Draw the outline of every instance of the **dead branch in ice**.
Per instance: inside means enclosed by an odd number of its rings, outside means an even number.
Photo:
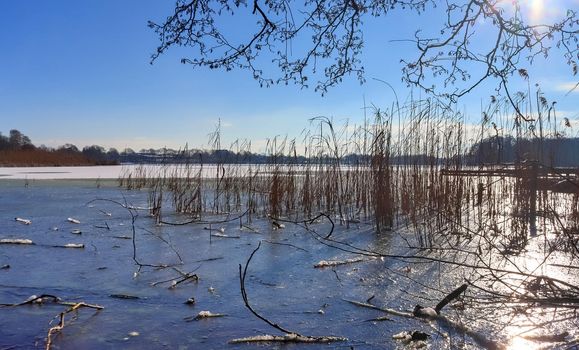
[[[451,328],[458,333],[463,334],[468,336],[481,346],[487,349],[502,349],[506,348],[503,344],[497,341],[486,338],[481,332],[478,332],[469,328],[465,325],[452,320],[439,313],[440,310],[451,301],[455,299],[467,289],[466,285],[464,284],[454,290],[442,299],[435,308],[425,308],[418,305],[417,306],[412,313],[395,310],[386,308],[382,308],[371,304],[350,300],[344,300],[355,305],[382,311],[393,315],[411,318],[418,318],[428,320],[436,321],[439,325]]]
[[[307,252],[309,251],[305,249],[295,245],[288,243],[275,242],[267,240],[264,240],[262,241],[273,245],[279,245],[288,246],[296,249],[302,251]]]
[[[69,305],[71,306],[68,309],[60,313],[57,317],[59,317],[59,323],[48,330],[45,350],[50,350],[52,343],[52,335],[59,332],[64,329],[65,323],[65,315],[69,313],[73,312],[81,308],[90,308],[98,310],[104,309],[102,306],[89,304],[83,302],[73,303],[66,303],[60,302],[60,304]]]
[[[175,226],[180,226],[192,224],[205,224],[203,225],[220,224],[227,223],[229,222],[238,220],[244,217],[249,211],[249,208],[242,213],[234,217],[228,217],[225,219],[212,221],[204,220],[200,220],[199,218],[195,218],[191,220],[182,222],[170,222],[162,220],[160,220],[160,223],[163,224]]]
[[[331,226],[330,230],[324,238],[328,240],[331,236],[335,228],[335,225],[332,219],[327,214],[323,213],[319,213],[317,216],[300,221],[284,219],[275,217],[270,217],[278,226],[280,222],[291,223],[303,227],[307,230],[311,232],[312,230],[307,226],[320,221],[318,219],[325,218],[330,222]]]
[[[243,338],[239,338],[229,341],[230,344],[248,343],[257,342],[272,342],[295,343],[326,343],[343,341],[347,341],[347,338],[330,336],[321,336],[317,337],[305,336],[294,334],[286,334],[282,336],[270,335],[263,335]]]
[[[237,239],[241,238],[240,236],[236,236],[228,235],[220,233],[214,233],[216,234],[211,234],[212,237],[223,238],[228,238]]]
[[[224,257],[212,257],[210,258],[203,259],[192,261],[192,263],[194,263],[207,262],[219,260],[224,259]]]
[[[22,302],[9,304],[0,304],[0,306],[7,307],[16,307],[33,304],[41,304],[49,302],[59,305],[69,306],[69,308],[62,312],[54,318],[59,318],[59,323],[48,330],[45,349],[48,350],[52,347],[52,336],[64,329],[65,323],[65,315],[82,308],[89,308],[97,310],[101,310],[105,308],[99,305],[82,302],[69,302],[61,300],[59,297],[48,294],[44,294],[40,295],[33,295]],[[53,323],[51,320],[49,324]]]
[[[168,240],[163,238],[163,237],[154,233],[147,229],[143,228],[146,232],[150,233],[153,237],[165,243],[175,254],[178,258],[181,265],[185,263],[184,262],[180,254],[174,246],[171,241],[171,236],[167,233]]]
[[[0,239],[0,244],[9,244],[28,245],[33,245],[35,244],[32,240],[28,239]]]
[[[363,259],[365,258],[357,257],[359,258],[354,258],[342,260],[322,260],[315,264],[314,267],[317,268],[331,267],[341,265],[349,264],[368,261],[368,259]]]
[[[136,227],[136,221],[138,217],[138,210],[142,208],[137,208],[128,204],[127,202],[123,203],[110,199],[106,199],[98,198],[88,202],[87,205],[97,201],[104,201],[108,202],[113,203],[127,210],[131,218],[131,237],[133,254],[132,258],[135,263],[138,267],[137,271],[132,275],[136,278],[140,272],[143,267],[160,268],[166,268],[172,266],[167,264],[152,264],[141,262],[137,254],[137,245],[136,238],[137,240]],[[157,235],[151,234],[155,237],[163,241],[168,244],[171,249],[175,252],[179,259],[182,265],[183,262],[180,256],[171,244],[162,238]],[[151,233],[150,231],[147,232]]]
[[[153,207],[143,207],[131,205],[125,202],[124,204],[118,201],[110,199],[104,198],[96,198],[86,203],[86,205],[90,207],[91,204],[97,201],[106,201],[119,205],[124,208],[129,210],[142,211],[149,211],[153,209]],[[110,213],[104,212],[102,213],[109,216],[113,215],[107,215]]]
[[[27,239],[0,239],[0,244],[26,245],[32,245],[48,247],[61,248],[81,248],[81,249],[85,247],[84,244],[70,243],[62,245],[53,245],[37,244],[32,241],[33,240]]]
[[[260,233],[257,229],[253,228],[250,226],[243,224],[240,226],[240,230],[244,230],[244,229],[249,231],[250,232],[258,234],[260,234]]]
[[[239,270],[240,288],[243,300],[246,307],[252,314],[272,327],[284,333],[284,336],[275,336],[269,335],[235,339],[231,340],[230,343],[259,342],[292,342],[315,343],[324,343],[340,341],[347,341],[347,338],[331,336],[305,336],[296,332],[290,331],[262,316],[253,309],[249,302],[245,286],[245,281],[249,265],[252,259],[261,246],[261,240],[258,245],[250,255],[243,268],[241,264],[239,266]]]
[[[392,321],[394,320],[386,316],[381,316],[379,317],[378,317],[366,320],[366,322],[377,322],[388,321]]]
[[[105,229],[110,230],[110,227],[106,221],[105,221],[104,225],[94,225],[95,228]]]
[[[57,297],[53,295],[45,294],[41,294],[43,295],[33,295],[29,297],[25,300],[19,303],[4,303],[0,304],[0,306],[7,307],[15,307],[30,304],[40,304],[44,302],[52,301],[52,302],[56,303],[60,302],[60,298]]]
[[[117,299],[134,300],[142,299],[138,296],[126,294],[110,294],[109,297]]]
[[[354,305],[367,308],[378,310],[392,315],[404,317],[413,318],[414,316],[412,313],[388,308],[385,308],[373,305],[368,303],[362,302],[346,299],[341,299],[343,300]]]
[[[182,271],[175,267],[172,268],[180,274],[180,276],[178,277],[152,283],[151,282],[151,286],[156,286],[160,284],[167,283],[171,283],[169,287],[167,288],[172,289],[173,289],[177,287],[180,284],[188,281],[195,282],[199,281],[199,278],[197,274],[193,273],[195,271],[200,267],[191,272],[186,273]]]
[[[105,210],[100,209],[98,210],[106,216],[111,217],[112,215],[112,213],[104,211]]]
[[[192,317],[186,317],[184,320],[188,322],[193,321],[197,321],[202,319],[211,318],[224,317],[228,315],[224,314],[218,313],[213,313],[210,311],[205,311],[200,311],[196,316]]]
[[[446,296],[436,305],[435,310],[438,313],[449,303],[453,300],[457,298],[467,289],[468,285],[469,284],[464,284],[454,290]]]
[[[59,248],[63,248],[80,249],[84,249],[85,247],[85,245],[83,244],[71,243],[67,243],[69,244],[59,245],[51,245],[51,247]]]
[[[16,217],[15,220],[16,221],[25,225],[29,225],[33,222],[31,220],[18,217]]]

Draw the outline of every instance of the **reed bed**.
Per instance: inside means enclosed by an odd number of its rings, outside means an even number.
[[[413,245],[423,248],[432,248],[450,244],[449,236],[468,240],[477,235],[492,235],[495,248],[514,254],[524,249],[533,230],[566,232],[563,246],[572,247],[578,236],[579,214],[577,191],[570,194],[555,193],[546,186],[537,185],[536,166],[552,167],[556,154],[543,146],[546,141],[565,136],[553,108],[539,92],[533,101],[528,95],[518,94],[519,111],[524,111],[525,115],[512,110],[508,104],[494,100],[482,113],[479,125],[468,124],[461,113],[429,100],[411,101],[403,105],[394,104],[385,110],[373,108],[361,125],[336,125],[330,118],[315,118],[299,139],[275,138],[269,140],[266,148],[268,163],[252,165],[250,141],[236,141],[230,148],[237,156],[236,160],[220,161],[215,164],[204,164],[202,159],[157,167],[141,166],[120,176],[120,185],[129,189],[149,189],[151,214],[160,219],[162,206],[198,219],[207,214],[247,212],[244,218],[249,222],[256,216],[302,220],[322,212],[334,218],[342,225],[369,223],[380,233],[403,227],[410,229],[414,235]],[[214,153],[221,151],[221,132],[219,124],[209,140]],[[516,155],[513,163],[507,164],[503,161],[511,148]],[[479,170],[481,174],[455,175],[462,170]],[[518,176],[506,176],[498,170],[511,168]]]

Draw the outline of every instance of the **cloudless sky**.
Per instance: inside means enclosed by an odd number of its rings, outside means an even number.
[[[167,147],[179,148],[188,143],[190,148],[207,148],[208,136],[220,117],[223,126],[224,146],[236,139],[251,139],[257,152],[263,151],[264,141],[277,135],[295,137],[308,125],[308,118],[325,115],[339,122],[361,123],[364,103],[387,109],[395,99],[391,89],[373,77],[392,84],[401,100],[407,99],[411,92],[401,81],[401,58],[411,59],[416,56],[415,45],[396,39],[411,39],[416,29],[432,27],[442,18],[430,14],[417,17],[403,11],[365,23],[365,43],[364,60],[367,82],[361,86],[355,77],[349,77],[323,97],[311,88],[305,90],[295,85],[260,88],[247,71],[222,72],[218,70],[196,69],[180,63],[180,57],[191,56],[186,49],[171,50],[150,65],[150,56],[158,45],[158,37],[147,25],[148,20],[160,22],[173,11],[173,2],[157,0],[65,0],[35,1],[1,0],[0,7],[0,132],[6,135],[10,129],[17,129],[31,138],[34,144],[54,147],[71,142],[79,147],[95,144],[122,149],[129,147],[134,149]],[[577,80],[560,57],[553,55],[556,59],[538,60],[530,72],[532,85],[538,82],[549,101],[556,100],[561,114],[572,119],[579,119],[579,93],[565,93]],[[466,111],[474,123],[480,119],[480,105],[487,103],[492,92],[492,85],[487,85],[460,101],[457,108]],[[550,1],[550,6],[570,7],[579,10],[578,0]],[[243,25],[232,20],[231,27]],[[415,88],[414,97],[422,94]]]

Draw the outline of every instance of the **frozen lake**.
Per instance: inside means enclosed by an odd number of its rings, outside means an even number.
[[[336,225],[331,241],[321,240],[332,229],[328,219],[313,223],[306,228],[289,223],[277,230],[267,218],[256,218],[251,222],[237,219],[238,212],[227,215],[205,215],[202,222],[176,226],[156,223],[145,210],[129,211],[126,207],[148,207],[148,192],[123,190],[113,181],[94,181],[111,177],[123,167],[71,168],[76,180],[47,180],[29,177],[0,181],[0,239],[24,239],[32,241],[32,245],[0,244],[0,304],[19,304],[33,295],[52,294],[66,302],[83,302],[104,307],[101,311],[83,308],[67,315],[64,329],[52,336],[54,349],[132,349],[155,348],[180,349],[246,349],[263,348],[294,349],[382,349],[405,348],[411,346],[392,337],[403,331],[421,331],[429,335],[426,345],[431,348],[480,348],[481,344],[468,335],[444,324],[410,317],[402,317],[351,304],[351,300],[407,312],[417,305],[434,306],[449,292],[472,276],[469,271],[427,262],[396,258],[375,258],[348,253],[354,247],[400,256],[408,254],[413,235],[400,231],[377,235],[372,224],[363,222],[345,226]],[[509,349],[538,348],[542,345],[515,337],[519,324],[529,323],[529,315],[516,316],[481,298],[481,291],[470,287],[464,300],[445,310],[445,314],[486,337],[502,341]],[[0,348],[44,348],[48,329],[58,324],[58,316],[68,306],[47,302],[3,307],[0,322]],[[240,289],[239,269],[261,242],[261,247],[255,254],[248,268],[245,287],[250,304],[259,314],[287,329],[304,335],[345,337],[349,340],[328,344],[229,344],[232,339],[268,334],[281,335],[279,331],[257,318],[245,307]],[[59,177],[66,168],[32,169],[2,168],[0,172]],[[167,222],[182,223],[192,218],[167,211],[162,218]],[[323,268],[313,267],[321,261],[345,261],[353,259],[359,261]],[[201,311],[223,314],[222,317],[194,320]],[[550,313],[536,314],[532,322],[539,322]],[[62,248],[68,244],[82,244],[84,249]],[[194,273],[198,278],[175,283]],[[16,217],[31,221],[29,225],[16,221]],[[79,180],[79,174],[94,174]]]
[[[125,208],[108,201],[92,201],[98,198],[109,199],[138,206],[147,206],[147,193],[140,191],[129,192],[105,183],[97,189],[93,181],[37,181],[27,187],[20,181],[0,181],[0,239],[31,239],[36,245],[0,245],[0,266],[10,266],[0,270],[0,303],[19,303],[34,295],[49,294],[71,302],[82,301],[103,306],[103,310],[80,309],[62,332],[54,337],[55,348],[66,349],[141,348],[208,348],[256,348],[254,344],[227,344],[233,338],[280,333],[255,317],[244,307],[239,284],[238,268],[262,240],[262,246],[253,259],[246,282],[250,302],[260,313],[294,331],[309,335],[332,335],[348,337],[350,341],[332,344],[329,348],[362,345],[366,348],[395,347],[391,335],[408,327],[408,322],[365,322],[382,313],[350,305],[343,298],[366,300],[374,294],[376,300],[392,300],[396,307],[403,305],[398,297],[407,294],[389,280],[381,278],[383,269],[394,264],[376,260],[324,269],[313,268],[314,264],[324,259],[340,259],[353,257],[318,243],[311,234],[295,227],[275,231],[266,219],[250,225],[253,231],[239,228],[239,220],[213,226],[236,238],[211,237],[206,225],[158,226],[144,212],[140,212],[136,222],[136,255],[142,264],[174,266],[165,268],[144,266],[139,273],[133,255],[131,216]],[[46,304],[4,308],[0,320],[0,348],[43,348],[48,328],[59,322],[54,317],[64,310],[64,305]],[[374,245],[371,226],[361,226],[359,230],[336,232],[337,237],[363,245]],[[182,283],[171,289],[171,280],[181,276],[178,271],[196,273],[200,280]],[[204,310],[227,315],[223,317],[191,321],[193,317]],[[70,243],[83,244],[85,249],[69,249],[53,247]],[[31,220],[30,226],[14,221],[15,216]],[[323,345],[294,345],[284,347],[316,348]],[[323,233],[330,227],[321,222],[316,229]],[[176,215],[165,218],[181,222],[187,218]],[[80,225],[66,221],[69,217],[79,220]],[[193,305],[184,304],[190,298],[196,298]]]
[[[28,179],[30,180],[39,179],[117,179],[124,169],[131,166],[116,165],[118,166],[90,166],[68,167],[0,167],[0,179]]]

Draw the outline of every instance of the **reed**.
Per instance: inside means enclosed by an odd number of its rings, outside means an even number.
[[[425,249],[450,244],[452,236],[461,241],[473,239],[473,232],[487,236],[496,247],[512,253],[519,252],[528,244],[529,232],[538,229],[567,231],[567,246],[571,247],[576,240],[579,215],[577,192],[569,194],[554,193],[548,186],[555,180],[538,176],[537,167],[543,169],[554,166],[556,155],[554,148],[545,146],[549,140],[562,136],[561,126],[557,122],[554,108],[539,91],[531,101],[530,94],[517,95],[518,111],[525,111],[526,115],[518,114],[506,103],[496,99],[481,111],[481,122],[476,126],[468,124],[463,114],[430,100],[413,100],[401,105],[397,103],[386,109],[373,108],[372,118],[365,117],[362,125],[337,125],[329,117],[314,118],[299,140],[277,136],[267,141],[266,152],[268,159],[267,164],[251,164],[251,142],[237,140],[230,147],[235,159],[218,158],[217,164],[204,164],[202,160],[153,168],[143,165],[121,175],[120,185],[129,189],[149,188],[152,215],[160,218],[161,206],[170,205],[172,210],[198,218],[207,213],[215,214],[247,211],[246,221],[250,222],[253,217],[285,217],[298,220],[314,216],[318,211],[336,217],[341,224],[346,226],[363,221],[373,224],[377,232],[385,233],[393,229],[406,227],[413,231],[416,245]],[[221,126],[219,122],[214,132],[210,134],[210,146],[217,155],[222,153]],[[184,148],[184,159],[190,160],[189,151]],[[504,162],[506,158],[515,160],[511,163]]]

